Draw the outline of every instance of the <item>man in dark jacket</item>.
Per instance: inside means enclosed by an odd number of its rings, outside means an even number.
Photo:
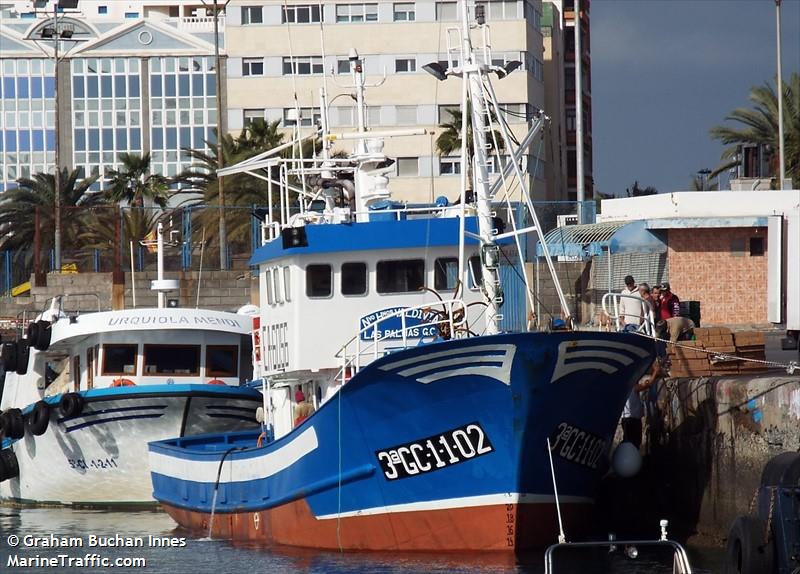
[[[659,314],[658,318],[665,321],[674,317],[680,317],[680,302],[678,297],[671,292],[670,284],[668,282],[664,282],[661,286],[659,308]]]

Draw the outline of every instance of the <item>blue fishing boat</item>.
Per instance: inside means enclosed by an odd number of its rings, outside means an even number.
[[[548,332],[502,332],[503,294],[498,267],[527,232],[534,231],[547,252],[520,161],[546,121],[542,113],[505,163],[499,175],[490,176],[487,152],[496,127],[511,145],[488,75],[506,76],[510,70],[493,65],[488,45],[472,50],[465,1],[460,45],[447,50],[451,61],[441,75],[462,77],[469,98],[474,146],[474,202],[465,191],[453,205],[444,198],[430,205],[407,205],[390,199],[387,173],[395,168],[383,153],[381,139],[409,133],[367,131],[362,64],[357,54],[351,54],[351,73],[359,104],[359,131],[332,135],[326,128],[326,92],[320,94],[322,125],[309,136],[298,133],[294,143],[317,136],[325,143],[318,158],[281,158],[276,149],[219,173],[281,174],[275,207],[265,214],[264,241],[250,262],[259,269],[261,306],[254,377],[264,396],[261,431],[174,438],[150,443],[149,458],[154,496],[179,525],[205,535],[274,544],[345,550],[517,551],[548,545],[558,534],[557,503],[565,524],[583,521],[592,504],[620,413],[633,385],[651,365],[654,355],[653,340],[633,334],[572,331],[568,306],[553,271],[553,279],[562,304],[564,328],[556,320]],[[515,178],[531,225],[520,227],[502,186]],[[355,140],[355,152],[343,159],[331,154],[330,141]],[[489,39],[482,22],[472,27]]]

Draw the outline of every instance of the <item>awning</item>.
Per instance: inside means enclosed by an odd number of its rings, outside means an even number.
[[[631,222],[620,221],[578,225],[561,226],[551,230],[544,237],[551,256],[562,256],[586,259],[609,251],[613,254],[626,253],[663,253],[667,251],[667,246],[660,232],[648,230],[645,221],[635,221]],[[541,246],[537,244],[536,252],[537,256],[544,256]]]

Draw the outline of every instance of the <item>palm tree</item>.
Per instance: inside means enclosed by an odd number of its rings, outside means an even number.
[[[770,155],[769,159],[774,168],[772,173],[777,173],[778,153],[778,96],[772,85],[766,84],[752,88],[749,98],[754,108],[737,108],[724,119],[740,123],[742,127],[717,126],[710,130],[711,137],[729,146],[722,154],[723,163],[712,172],[711,178],[740,163],[736,157],[740,146],[744,144],[763,145]],[[800,74],[794,72],[788,82],[784,82],[783,87],[785,157],[787,177],[791,178],[795,188],[800,186]]]
[[[460,151],[462,147],[461,131],[462,127],[462,110],[448,110],[451,119],[439,126],[442,130],[435,142],[437,150],[440,156],[448,156]],[[467,176],[466,191],[468,196],[472,196],[473,186],[472,179],[474,151],[472,125],[468,120],[467,125]],[[505,143],[499,131],[494,129],[494,137],[487,137],[487,144],[489,148],[487,155],[496,151],[501,152],[505,150]],[[471,117],[471,104],[467,103],[466,113]],[[497,143],[497,150],[493,149],[495,139]],[[493,121],[496,118],[492,114]]]
[[[123,152],[119,154],[118,158],[123,167],[119,170],[109,170],[110,186],[106,194],[110,200],[118,203],[124,201],[131,206],[144,207],[147,199],[162,208],[166,207],[169,197],[169,188],[168,181],[164,176],[157,174],[149,174],[151,161],[150,153],[140,155]]]
[[[8,250],[25,252],[24,263],[29,265],[34,255],[32,248],[36,231],[36,213],[38,207],[41,250],[46,251],[52,247],[54,238],[55,177],[53,173],[35,173],[32,178],[21,178],[17,180],[18,187],[6,191],[0,200],[0,250]],[[96,226],[96,220],[90,208],[104,204],[102,194],[98,193],[90,193],[90,187],[98,178],[97,174],[82,179],[82,172],[76,169],[69,172],[65,167],[60,174],[61,187],[60,196],[64,221],[69,223],[63,226],[63,243],[66,250],[75,249],[80,245],[76,239],[83,229]],[[82,206],[83,210],[69,209]]]

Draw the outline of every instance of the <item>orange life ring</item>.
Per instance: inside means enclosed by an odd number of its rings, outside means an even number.
[[[134,382],[129,379],[121,378],[119,378],[114,380],[110,386],[113,387],[121,387],[136,386]]]
[[[227,384],[223,381],[219,379],[213,379],[209,381],[208,380],[207,384],[214,385],[225,385]]]

